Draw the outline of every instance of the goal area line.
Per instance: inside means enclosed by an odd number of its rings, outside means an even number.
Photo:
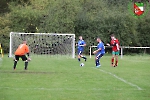
[[[98,88],[91,88],[87,89],[77,88],[52,88],[40,87],[34,88],[36,87],[0,87],[0,89],[6,89],[19,90],[37,90],[50,91],[62,91],[66,90],[71,91],[81,91],[85,90],[92,91],[108,91],[113,90],[117,91],[126,90],[124,89],[112,89]],[[137,91],[137,89],[131,89],[129,90],[133,90]]]

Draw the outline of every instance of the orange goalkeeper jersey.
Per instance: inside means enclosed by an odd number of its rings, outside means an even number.
[[[20,44],[16,51],[15,50],[15,55],[26,55],[24,54],[29,53],[29,47],[25,44]]]

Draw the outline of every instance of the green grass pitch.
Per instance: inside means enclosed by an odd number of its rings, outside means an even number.
[[[146,55],[147,56],[124,56],[123,59],[119,59],[119,66],[115,68],[110,66],[110,62],[111,56],[104,56],[101,60],[102,67],[96,68],[94,64],[94,56],[90,59],[89,57],[84,67],[80,67],[78,60],[61,56],[59,57],[37,56],[33,56],[31,62],[29,62],[28,70],[26,72],[24,69],[24,62],[20,61],[19,60],[16,71],[12,70],[13,62],[11,58],[7,58],[6,56],[0,60],[0,100],[150,100],[150,56]]]

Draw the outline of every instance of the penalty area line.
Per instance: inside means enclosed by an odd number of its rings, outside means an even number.
[[[105,71],[105,70],[100,69],[98,70],[102,72],[110,75],[123,82],[133,87],[135,87],[139,90],[144,90],[142,88],[137,85],[127,81],[124,79],[120,77],[119,77],[116,75],[110,72]],[[93,68],[96,69],[98,68]]]

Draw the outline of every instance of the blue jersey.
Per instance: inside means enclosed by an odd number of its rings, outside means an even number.
[[[105,49],[104,44],[105,43],[102,42],[98,43],[97,48],[98,49],[102,48],[100,49],[102,50],[98,51],[97,55],[98,54],[105,54]]]
[[[79,40],[78,43],[78,49],[79,51],[83,51],[84,50],[84,46],[82,45],[86,44],[84,40]]]

